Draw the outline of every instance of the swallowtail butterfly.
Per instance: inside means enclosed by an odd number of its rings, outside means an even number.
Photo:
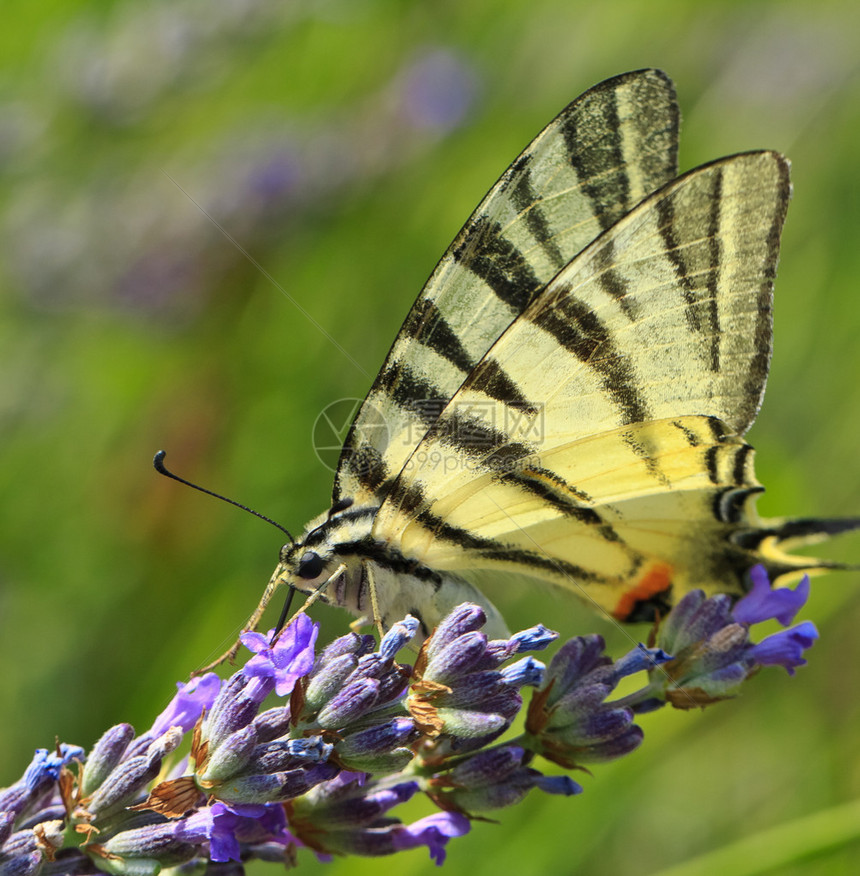
[[[787,553],[782,549],[860,526],[860,520],[760,520],[754,506],[762,487],[753,473],[753,450],[744,440],[762,401],[771,355],[773,286],[781,231],[791,191],[788,160],[773,151],[756,151],[723,158],[677,175],[679,114],[672,82],[659,70],[641,70],[604,81],[575,100],[536,137],[489,192],[445,253],[408,315],[344,442],[329,508],[285,547],[252,626],[277,588],[289,584],[386,627],[409,612],[421,619],[426,634],[453,605],[470,599],[486,606],[493,630],[503,628],[503,619],[469,579],[490,572],[514,573],[568,590],[619,621],[649,620],[664,612],[691,588],[741,595],[750,566],[763,562],[773,578],[837,565]]]

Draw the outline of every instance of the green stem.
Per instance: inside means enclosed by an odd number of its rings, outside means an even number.
[[[860,842],[860,800],[854,800],[757,833],[659,872],[659,876],[711,876],[716,873],[730,873],[734,876],[759,876],[766,873],[781,872],[788,866]]]
[[[610,704],[615,707],[633,707],[651,698],[665,699],[665,685],[662,680],[653,682],[641,689],[616,700],[612,700]]]

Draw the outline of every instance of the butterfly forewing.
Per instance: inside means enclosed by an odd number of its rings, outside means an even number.
[[[660,71],[644,70],[607,80],[575,100],[531,143],[484,199],[443,257],[408,316],[346,440],[335,483],[334,500],[346,496],[380,502],[418,442],[490,347],[555,275],[590,242],[643,199],[676,175],[679,114],[671,81]]]
[[[699,541],[700,571],[708,566],[708,554],[725,554],[734,522],[722,518],[719,497],[723,491],[757,489],[741,436],[758,411],[770,354],[771,296],[779,236],[790,192],[786,160],[773,152],[730,157],[692,171],[645,200],[560,271],[485,354],[414,451],[377,516],[373,534],[433,568],[466,569],[502,565],[576,588],[601,583],[599,602],[619,615],[661,557],[661,581],[680,581],[692,560],[687,547],[691,538]]]

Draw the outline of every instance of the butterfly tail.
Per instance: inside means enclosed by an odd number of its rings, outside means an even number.
[[[800,573],[814,573],[832,570],[860,570],[860,565],[850,564],[807,556],[800,556],[786,552],[799,548],[823,542],[834,536],[860,529],[860,517],[842,518],[784,518],[764,520],[756,529],[738,533],[738,542],[744,547],[758,554],[773,580],[788,575],[796,576]]]

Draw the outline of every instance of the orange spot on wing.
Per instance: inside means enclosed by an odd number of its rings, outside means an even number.
[[[622,621],[627,619],[638,602],[648,599],[666,590],[671,586],[673,569],[669,564],[659,563],[651,566],[633,587],[628,590],[621,596],[612,613],[615,618]]]

